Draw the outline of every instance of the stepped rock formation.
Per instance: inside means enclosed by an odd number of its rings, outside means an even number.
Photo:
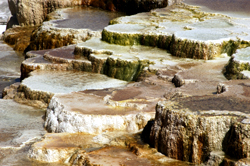
[[[219,56],[223,53],[230,55],[238,48],[249,46],[250,36],[250,30],[248,24],[249,19],[241,19],[230,17],[225,15],[209,13],[204,12],[195,7],[182,4],[175,5],[174,10],[165,8],[152,10],[148,13],[140,13],[135,15],[117,18],[111,21],[111,25],[105,27],[102,33],[102,40],[112,44],[127,45],[132,45],[137,44],[162,48],[168,50],[173,55],[179,57],[199,59],[206,59],[204,60],[212,59]]]
[[[245,56],[249,52],[250,38],[249,19],[239,19],[219,14],[205,13],[197,8],[180,3],[173,8],[156,9],[149,12],[118,18],[109,22],[113,24],[105,27],[100,37],[100,32],[56,27],[53,21],[46,22],[32,35],[33,49],[39,49],[61,47],[56,49],[31,51],[26,54],[27,59],[22,63],[21,70],[22,82],[4,89],[4,98],[12,98],[19,102],[46,108],[44,127],[49,133],[32,145],[29,151],[29,158],[35,161],[51,163],[61,163],[75,165],[103,165],[107,164],[128,165],[134,164],[155,165],[190,165],[194,164],[209,165],[249,165],[250,147],[250,135],[249,130],[250,124],[250,80],[235,80],[229,81],[224,77],[222,70],[230,58],[242,63],[232,67],[233,71],[243,74],[246,79],[249,68],[248,60]],[[86,4],[106,8],[107,6],[100,1],[81,1]],[[143,127],[142,138],[154,148],[152,148],[141,141],[138,133]],[[109,0],[110,10],[114,10],[113,2]],[[141,4],[151,6],[145,1],[140,1]],[[158,5],[164,1],[151,1]],[[141,5],[137,4],[137,10],[142,9]],[[134,2],[125,1],[129,4]],[[138,134],[131,136],[134,132]],[[243,63],[242,59],[248,62]]]

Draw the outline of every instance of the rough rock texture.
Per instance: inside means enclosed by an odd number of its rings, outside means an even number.
[[[55,95],[50,102],[47,111],[46,115],[45,128],[50,132],[66,132],[70,133],[81,132],[93,134],[97,134],[107,130],[117,130],[122,131],[135,132],[139,130],[145,126],[148,120],[152,119],[155,114],[152,112],[148,112],[140,110],[140,103],[129,104],[129,102],[124,106],[120,105],[120,109],[116,107],[110,107],[108,103],[112,103],[112,100],[108,101],[104,101],[106,97],[102,98],[94,95],[90,95],[82,93],[74,93],[66,95]],[[69,101],[68,98],[73,95],[76,98]],[[88,105],[85,104],[85,107],[81,108],[81,105],[86,102],[88,102]],[[74,106],[71,104],[74,99]],[[78,101],[82,101],[81,102],[80,106]]]
[[[84,133],[52,133],[46,134],[42,140],[32,145],[31,149],[29,151],[28,155],[31,160],[54,164],[58,163],[62,163],[72,165],[86,165],[90,166],[99,165],[112,165],[117,166],[122,165],[131,165],[129,166],[137,165],[160,166],[164,165],[166,166],[171,165],[175,165],[189,166],[191,163],[175,160],[167,157],[161,154],[154,149],[153,148],[149,148],[147,144],[142,143],[139,138],[139,134],[131,134],[123,132],[116,132],[108,131],[98,135],[91,135]]]
[[[26,56],[27,58],[26,60],[22,62],[21,67],[21,80],[28,77],[31,72],[37,70],[49,70],[64,71],[72,69],[72,65],[71,65],[68,63],[61,63],[59,62],[55,63],[48,61],[44,59],[44,54],[49,51],[52,51],[50,50],[42,50],[40,51],[33,51],[27,52]],[[74,46],[70,46],[66,49],[70,52],[72,52],[74,50]],[[63,47],[61,48],[58,49],[65,51],[65,47]],[[59,50],[55,50],[56,52]]]
[[[129,45],[139,44],[167,49],[171,54],[178,57],[182,57],[200,59],[212,59],[219,56],[223,53],[227,53],[230,55],[239,47],[244,47],[249,44],[250,28],[249,30],[247,21],[228,17],[224,15],[208,13],[202,11],[196,8],[182,4],[176,5],[174,9],[166,9],[168,8],[152,10],[148,13],[142,13],[130,16],[122,17],[115,19],[111,22],[112,25],[105,27],[102,33],[102,40],[106,41],[112,44]],[[239,31],[239,29],[244,29],[243,31]]]
[[[18,81],[17,83],[15,83],[9,86],[5,87],[2,93],[3,100],[4,99],[13,99],[17,92],[17,90],[20,84]]]
[[[250,66],[250,62],[249,55],[250,47],[245,47],[247,48],[242,48],[237,50],[236,53],[234,53],[228,63],[225,67],[224,71],[224,75],[229,79],[248,79],[250,78],[249,76]],[[245,72],[246,71],[248,72]]]
[[[29,46],[30,42],[30,37],[33,31],[33,30],[37,29],[37,26],[33,26],[35,27],[17,27],[9,29],[6,30],[3,35],[3,40],[10,45],[11,45],[15,48],[12,48],[17,51],[25,51],[28,46]]]
[[[172,103],[168,102],[166,103],[159,103],[156,107],[156,112],[155,121],[151,128],[149,139],[150,141],[150,145],[169,157],[181,160],[188,161],[199,164],[205,162],[210,153],[214,151],[221,151],[226,149],[225,153],[235,158],[236,153],[238,159],[247,157],[248,153],[248,146],[242,146],[248,142],[248,137],[244,136],[244,132],[247,132],[249,124],[236,123],[249,116],[246,114],[239,112],[217,111],[201,111],[193,112],[187,109],[178,109],[178,106]]]
[[[27,58],[32,57],[23,62],[21,66],[21,79],[28,77],[30,72],[38,69],[41,70],[69,70],[84,71],[104,74],[110,77],[128,81],[137,80],[140,75],[144,69],[154,72],[160,69],[166,69],[166,67],[171,68],[177,64],[181,64],[184,62],[182,60],[178,60],[165,51],[160,49],[144,46],[121,46],[107,43],[102,41],[98,38],[93,38],[83,43],[77,44],[76,46],[72,45],[65,47],[58,48],[53,50],[35,51],[31,51],[27,53]],[[196,63],[196,61],[189,59],[189,63]]]
[[[138,77],[143,69],[147,66],[154,63],[154,61],[158,61],[165,56],[165,58],[172,59],[168,54],[159,49],[159,50],[151,48],[143,47],[136,47],[132,48],[128,46],[123,46],[111,45],[105,42],[103,42],[96,38],[80,44],[76,46],[75,50],[75,54],[78,54],[87,58],[92,62],[92,72],[102,73],[115,78],[128,81],[137,80]],[[157,52],[160,54],[157,56],[152,56],[153,52]]]
[[[48,105],[46,104],[49,103],[51,99],[54,94],[49,92],[42,91],[38,91],[31,89],[27,86],[24,84],[20,84],[20,86],[18,88],[18,93],[19,91],[18,95],[14,96],[17,98],[30,100],[37,101],[41,101],[44,105]]]
[[[24,26],[31,26],[40,25],[45,19],[47,15],[48,14],[53,11],[59,8],[63,8],[73,6],[77,6],[82,5],[82,0],[50,0],[46,1],[42,0],[8,0],[9,4],[9,6],[12,16],[18,20],[19,25]]]
[[[31,43],[28,49],[30,50],[34,50],[51,49],[69,45],[71,44],[75,44],[83,42],[91,38],[92,37],[100,37],[100,32],[98,31],[94,31],[87,29],[80,29],[62,28],[58,28],[54,26],[52,22],[44,22],[42,26],[32,33],[31,38]]]
[[[230,130],[227,135],[224,144],[224,149],[226,153],[227,154],[237,159],[248,158],[250,157],[250,150],[249,128],[249,119],[247,122],[246,120],[242,122],[244,123],[235,123],[230,129]]]

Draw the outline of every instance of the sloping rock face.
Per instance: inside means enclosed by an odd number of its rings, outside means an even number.
[[[156,114],[154,123],[152,124],[150,133],[145,131],[145,133],[149,133],[149,138],[144,139],[149,141],[150,145],[167,156],[173,158],[185,161],[189,161],[198,164],[203,163],[209,159],[208,163],[216,159],[210,156],[214,155],[218,157],[219,155],[211,154],[217,151],[223,151],[228,155],[234,158],[240,159],[249,157],[249,142],[248,133],[249,124],[243,122],[248,122],[249,115],[241,112],[215,111],[193,111],[186,109],[178,108],[179,106],[174,103],[169,102],[161,103],[156,106]],[[222,159],[218,165],[223,162],[224,156]]]
[[[18,51],[22,51],[26,50],[26,49],[30,44],[30,34],[32,34],[32,30],[33,31],[39,27],[35,26],[33,27],[17,27],[8,29],[4,32],[3,39],[4,41],[10,45],[12,45],[14,50]]]
[[[229,155],[235,157],[236,159],[249,158],[250,156],[250,149],[249,145],[250,145],[249,129],[250,125],[249,124],[249,119],[247,122],[246,120],[242,122],[244,123],[235,123],[235,124],[231,126],[230,130],[227,134],[225,141],[225,146],[224,144],[225,152]]]
[[[17,19],[19,25],[24,26],[30,26],[39,25],[43,22],[47,15],[49,13],[59,8],[63,8],[67,7],[83,5],[81,0],[51,0],[47,1],[41,0],[8,0],[9,4],[9,6],[13,19]],[[11,25],[8,26],[11,27]]]

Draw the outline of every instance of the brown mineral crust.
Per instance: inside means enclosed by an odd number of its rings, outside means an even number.
[[[26,59],[31,58],[38,56],[42,56],[47,52],[50,50],[46,49],[48,50],[44,49],[46,50],[31,51],[27,52],[26,55]]]
[[[213,95],[210,95],[206,96],[197,96],[179,99],[180,107],[184,108],[188,108],[193,111],[206,110],[223,110],[234,111],[238,111],[246,113],[249,113],[250,108],[250,104],[249,100],[243,99],[238,98],[233,96]]]
[[[123,115],[135,113],[137,111],[135,108],[123,107],[112,107],[106,104],[106,103],[103,99],[103,97],[94,95],[92,94],[86,94],[83,92],[76,92],[78,93],[73,93],[66,95],[57,95],[61,102],[65,104],[70,111],[76,112],[82,114],[101,115]],[[152,112],[155,104],[154,102],[152,107],[151,109],[151,105],[142,111],[145,112]],[[81,103],[88,103],[84,108],[79,105]],[[74,102],[74,104],[70,104],[73,102]]]
[[[250,97],[250,85],[248,85],[244,83],[240,83],[239,85],[243,86],[243,90],[245,92],[241,95],[247,96],[245,97]]]
[[[82,92],[88,94],[93,94],[98,96],[102,96],[103,97],[107,95],[111,95],[112,93],[115,89],[109,88],[109,89],[95,90],[86,90]]]
[[[136,89],[138,88],[129,88],[131,89],[126,89],[117,91],[113,97],[112,96],[112,100],[116,101],[123,100],[132,99],[137,96],[141,94],[142,92],[138,90]]]
[[[29,50],[36,50],[47,49],[51,49],[60,47],[69,45],[70,44],[76,44],[73,42],[74,36],[73,34],[69,34],[65,36],[61,36],[60,34],[53,34],[53,35],[46,33],[48,32],[37,33],[39,29],[38,29],[32,33],[31,36],[30,40],[31,42],[29,48]]]
[[[181,160],[188,161],[199,164],[205,161],[210,152],[222,149],[222,143],[224,139],[232,124],[236,121],[237,117],[228,115],[227,116],[223,115],[205,116],[192,113],[187,110],[175,110],[172,108],[167,106],[165,108],[158,104],[156,108],[156,120],[151,128],[150,137],[150,143],[152,147],[154,147],[167,156],[170,157]],[[210,133],[211,131],[217,133],[217,135]]]
[[[120,147],[107,147],[99,150],[88,153],[90,163],[93,163],[93,165],[103,165],[107,164],[116,165],[126,165],[137,166],[138,164],[143,165],[151,165],[150,161],[145,158],[138,158],[137,155],[134,154],[130,152],[129,151],[128,149]]]
[[[16,51],[22,51],[22,52],[29,46],[30,42],[30,37],[32,33],[37,27],[37,26],[33,27],[18,27],[9,29],[4,32],[4,36],[3,37],[4,41],[10,45],[12,45]]]
[[[250,150],[249,145],[250,141],[249,134],[250,136],[249,129],[249,124],[244,124],[239,122],[232,125],[232,126],[226,136],[224,142],[224,149],[226,153],[227,154],[232,157],[237,159],[248,158],[249,158],[250,154]]]

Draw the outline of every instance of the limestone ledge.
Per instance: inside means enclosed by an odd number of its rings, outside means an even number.
[[[81,29],[61,28],[55,27],[55,25],[50,21],[42,23],[44,24],[32,33],[31,37],[30,50],[34,50],[51,49],[60,47],[72,44],[75,44],[83,42],[87,40],[92,37],[100,37],[100,35],[101,35],[99,31],[94,31],[87,29]]]
[[[43,61],[43,56],[39,55],[36,57],[30,58],[22,62],[21,67],[21,80],[25,79],[25,78],[29,77],[29,76],[32,71],[39,70],[68,70],[68,64],[55,64],[47,62],[42,62],[40,60],[42,59]],[[36,62],[37,60],[40,61],[40,62]]]
[[[229,79],[249,79],[250,64],[250,60],[249,55],[250,57],[249,50],[250,52],[250,47],[245,47],[247,48],[242,48],[237,50],[236,53],[234,53],[228,63],[225,67],[224,71],[224,75]]]
[[[106,75],[112,77],[123,80],[130,81],[136,81],[143,70],[150,70],[151,72],[155,72],[162,69],[176,65],[185,61],[188,62],[195,62],[195,60],[189,59],[184,59],[180,60],[166,52],[166,51],[162,49],[145,46],[136,45],[132,46],[123,46],[114,44],[110,44],[101,40],[97,38],[93,38],[83,43],[77,44],[75,50],[75,55],[79,55],[89,60],[92,64],[92,72],[101,73]]]
[[[160,152],[171,158],[187,161],[199,164],[205,162],[210,153],[214,151],[225,151],[226,154],[232,157],[239,159],[248,157],[250,152],[248,140],[249,138],[248,127],[249,129],[249,123],[242,123],[241,120],[246,119],[242,122],[249,120],[249,115],[240,112],[220,111],[203,111],[193,112],[187,109],[178,109],[178,106],[173,103],[167,102],[159,102],[156,107],[156,114],[154,124],[153,122],[149,136],[149,142],[151,146],[156,148]]]
[[[147,70],[151,72],[156,72],[160,70],[167,70],[171,68],[176,68],[175,65],[186,63],[190,64],[195,63],[201,63],[201,60],[196,60],[185,58],[179,59],[171,55],[162,49],[145,46],[138,45],[130,46],[123,46],[107,43],[95,37],[85,42],[76,45],[72,45],[50,50],[31,51],[27,53],[27,57],[30,58],[24,61],[21,66],[21,71],[22,79],[28,77],[30,72],[36,70],[67,70],[84,71],[96,73],[104,74],[110,77],[115,78],[122,80],[129,81],[136,81],[139,77],[142,72]],[[196,80],[187,80],[186,78],[185,82],[188,83]],[[173,77],[169,77],[170,82]]]
[[[50,92],[43,91],[30,89],[27,85],[21,83],[18,88],[17,90],[18,92],[19,93],[15,94],[14,98],[17,102],[21,103],[25,103],[29,105],[37,106],[37,103],[39,103],[38,107],[46,108],[47,106],[54,94]]]
[[[125,86],[128,82],[110,78],[104,75],[93,73],[77,71],[51,71],[49,72],[41,70],[37,70],[30,73],[30,77],[24,79],[19,86],[16,93],[12,94],[12,90],[6,89],[6,94],[11,98],[14,94],[14,98],[21,102],[22,100],[35,101],[39,101],[43,103],[47,107],[50,102],[51,98],[56,94],[65,94],[73,92],[83,91],[87,89],[99,89],[112,88],[121,87]],[[116,103],[111,101],[109,98],[106,98],[106,102],[108,102],[113,105],[116,105]],[[143,105],[137,104],[138,108],[143,108]],[[133,104],[129,104],[130,107],[134,106]]]
[[[73,53],[75,46],[73,45],[69,45],[71,46],[63,47],[51,50],[31,51],[27,52],[26,55],[27,59],[21,63],[21,79],[27,78],[32,71],[39,70],[66,71],[70,71],[74,70],[79,71],[85,71],[90,72],[92,71],[92,67],[91,62],[87,60],[74,58],[73,56],[68,57],[68,58],[63,55],[64,54],[73,54]],[[58,54],[58,52],[64,56],[53,56],[50,54]]]
[[[92,134],[96,134],[101,133],[104,131],[111,131],[115,130],[132,132],[136,132],[141,129],[146,125],[147,121],[154,117],[154,112],[145,112],[137,111],[133,113],[124,114],[120,115],[117,113],[119,115],[108,114],[110,113],[105,114],[91,113],[92,112],[86,113],[81,113],[77,111],[72,111],[61,103],[55,95],[51,100],[47,110],[46,116],[45,127],[49,132],[55,132],[59,133],[64,132],[71,133],[82,132]],[[133,109],[136,110],[136,108]]]
[[[131,45],[138,44],[162,48],[166,49],[173,55],[179,57],[202,59],[212,59],[219,56],[223,53],[228,53],[230,56],[238,47],[245,47],[250,44],[250,30],[247,25],[250,20],[248,19],[232,18],[225,15],[208,13],[201,11],[196,7],[183,4],[177,4],[174,9],[160,9],[152,10],[148,13],[140,13],[135,15],[122,17],[115,19],[110,22],[112,25],[105,27],[102,33],[102,40],[106,41],[112,44],[127,45]]]

